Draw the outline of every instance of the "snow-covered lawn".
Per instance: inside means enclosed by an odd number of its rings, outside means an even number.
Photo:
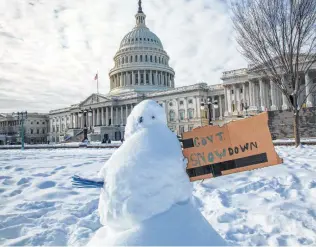
[[[99,195],[99,189],[72,189],[70,177],[74,174],[88,176],[96,174],[114,150],[100,149],[62,149],[58,150],[0,150],[0,245],[85,245],[95,231],[100,227],[97,210]],[[246,172],[195,183],[194,192],[198,206],[206,218],[219,233],[232,244],[247,245],[316,245],[316,147],[308,146],[300,148],[288,147],[276,147],[277,151],[284,160],[285,164],[254,171]]]

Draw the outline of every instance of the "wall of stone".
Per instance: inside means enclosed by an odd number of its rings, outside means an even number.
[[[269,119],[269,126],[273,139],[294,138],[293,123],[293,113],[289,111],[268,111]],[[301,124],[300,129],[301,137],[316,137],[316,107],[312,107],[310,108],[303,108],[300,113],[300,122]]]

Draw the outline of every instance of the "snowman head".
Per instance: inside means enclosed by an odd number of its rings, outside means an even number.
[[[130,114],[127,119],[127,124],[125,128],[125,140],[129,138],[132,135],[139,130],[144,128],[148,128],[158,124],[161,124],[167,126],[167,123],[166,116],[164,108],[154,101],[152,100],[145,100],[143,101],[137,105],[135,107]]]

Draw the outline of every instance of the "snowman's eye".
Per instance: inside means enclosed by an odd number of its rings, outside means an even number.
[[[139,117],[138,122],[141,123],[143,122],[143,117]]]
[[[152,116],[152,119],[155,119],[155,116]]]

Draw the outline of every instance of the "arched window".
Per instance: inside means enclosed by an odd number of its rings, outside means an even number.
[[[160,56],[158,62],[159,60],[159,65],[161,63],[161,59]]]
[[[169,120],[170,122],[174,122],[175,120],[175,112],[172,110],[170,110],[169,113]]]
[[[142,62],[142,55],[140,55],[140,62]]]
[[[126,55],[125,59],[125,63],[128,63],[128,57]]]
[[[130,62],[133,62],[133,56],[130,56]]]
[[[135,58],[135,62],[138,62],[138,58],[136,54]]]
[[[148,62],[148,57],[149,56],[145,55],[145,62]]]
[[[153,60],[152,58],[153,58],[151,54],[150,57],[150,62],[154,61]]]
[[[155,63],[157,63],[157,56],[155,56]]]

